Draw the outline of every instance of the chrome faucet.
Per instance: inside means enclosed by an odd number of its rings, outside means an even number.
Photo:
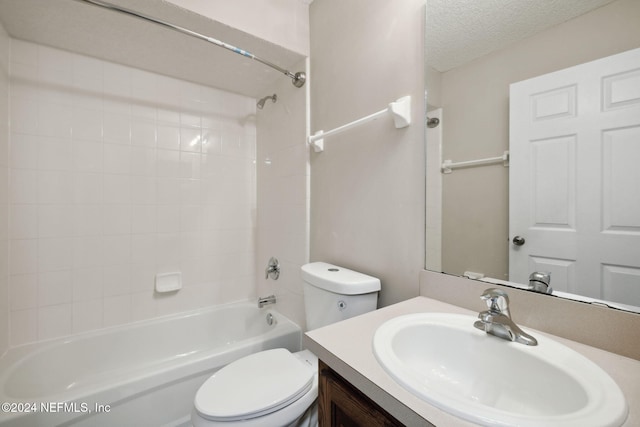
[[[265,279],[269,279],[270,278],[274,280],[278,280],[280,273],[280,267],[279,262],[276,257],[271,257],[268,262],[267,268],[265,270]]]
[[[533,346],[537,345],[537,340],[523,331],[512,321],[508,306],[509,302],[508,295],[503,291],[495,288],[485,289],[481,297],[487,304],[488,310],[480,312],[478,316],[479,320],[474,323],[474,327],[494,336],[511,341]]]
[[[270,295],[266,297],[259,297],[258,300],[258,307],[261,308],[269,304],[274,304],[276,303],[276,299],[275,295]]]
[[[529,277],[529,283],[528,290],[530,290],[541,293],[550,294],[554,291],[550,286],[550,273],[540,272],[533,272]]]

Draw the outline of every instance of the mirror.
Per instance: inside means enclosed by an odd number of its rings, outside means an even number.
[[[568,0],[561,2],[479,2],[472,0],[427,0],[426,19],[426,59],[427,117],[441,120],[436,128],[427,126],[427,147],[426,268],[460,276],[465,275],[516,285],[509,275],[509,257],[513,244],[509,229],[510,167],[505,167],[501,157],[509,148],[509,86],[514,83],[561,70],[640,47],[640,2],[633,0]],[[490,164],[459,168],[448,174],[441,173],[442,160],[457,162],[490,158],[496,160]],[[573,289],[563,289],[563,281],[552,273],[551,282],[555,295],[581,298],[565,294]],[[609,305],[624,309],[635,309],[624,304],[640,305],[640,286],[635,301],[614,301]],[[583,295],[588,298],[612,300],[605,293],[589,291]],[[627,269],[629,281],[640,280],[640,269]],[[627,248],[636,259],[640,259],[640,245]],[[517,282],[526,287],[525,279]],[[637,87],[632,91],[637,95],[640,91]],[[603,277],[594,277],[599,282]]]

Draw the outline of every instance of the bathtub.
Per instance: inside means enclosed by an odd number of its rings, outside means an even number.
[[[298,326],[272,309],[260,309],[250,303],[234,303],[112,328],[61,339],[17,347],[10,350],[0,360],[0,400],[3,404],[0,420],[1,427],[18,426],[172,426],[187,425],[195,394],[200,385],[213,373],[225,365],[241,357],[261,350],[282,347],[295,351],[301,350],[302,333]],[[266,318],[270,314],[273,320],[269,326]]]

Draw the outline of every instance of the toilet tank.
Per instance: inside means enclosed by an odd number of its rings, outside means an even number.
[[[338,266],[322,262],[307,263],[301,267],[303,284],[307,329],[311,330],[377,309],[378,294],[381,288],[380,279]]]

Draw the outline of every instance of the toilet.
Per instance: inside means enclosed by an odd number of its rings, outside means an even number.
[[[204,382],[196,394],[191,419],[193,427],[240,427],[313,426],[317,425],[317,398],[318,394],[317,357],[308,350],[292,353],[286,349],[278,348],[255,353],[237,360],[222,368]],[[351,270],[322,262],[315,262],[301,266],[307,327],[311,330],[377,309],[378,294],[381,287],[379,279]]]

